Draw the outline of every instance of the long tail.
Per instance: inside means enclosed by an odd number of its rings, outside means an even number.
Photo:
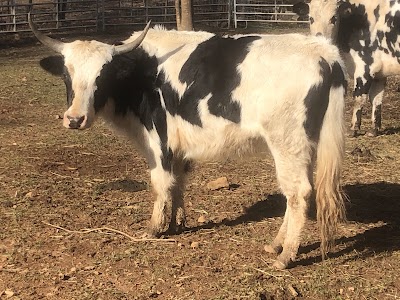
[[[342,170],[342,165],[344,154],[345,124],[344,123],[344,95],[346,87],[346,82],[343,69],[338,62],[332,66],[332,86],[330,91],[328,107],[324,119],[320,134],[319,141],[317,148],[316,173],[316,195],[317,219],[320,230],[321,240],[321,250],[323,258],[333,243],[334,237],[339,223],[345,220],[345,214],[344,195],[342,191],[340,182]]]

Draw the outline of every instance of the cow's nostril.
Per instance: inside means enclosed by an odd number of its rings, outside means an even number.
[[[323,33],[319,32],[315,35],[318,36],[322,36],[322,34]]]
[[[79,118],[69,117],[68,115],[67,119],[68,118],[70,122],[69,123],[69,128],[74,129],[79,129],[85,118],[84,116],[83,116]]]

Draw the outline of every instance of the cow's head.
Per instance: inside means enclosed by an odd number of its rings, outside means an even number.
[[[139,37],[131,42],[117,46],[107,44],[96,41],[84,41],[78,40],[73,42],[67,43],[62,42],[49,37],[38,31],[29,14],[28,19],[30,27],[37,39],[43,44],[61,55],[48,57],[41,60],[40,64],[42,68],[54,75],[62,77],[66,86],[67,92],[67,98],[68,110],[64,113],[63,122],[64,127],[72,129],[84,129],[90,127],[94,120],[96,113],[94,99],[94,95],[97,88],[96,81],[104,65],[112,60],[113,56],[123,54],[133,50],[139,46],[145,37],[151,23],[149,22]]]
[[[310,5],[302,1],[297,3],[293,7],[293,12],[297,14],[303,18],[309,14],[310,26],[310,30],[312,35],[322,35],[335,41],[336,41],[338,32],[340,18],[348,13],[350,5],[347,1],[337,0],[311,0]]]

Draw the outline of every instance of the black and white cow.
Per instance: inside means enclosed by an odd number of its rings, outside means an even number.
[[[373,129],[370,135],[376,135],[381,128],[381,106],[387,77],[391,75],[400,75],[400,42],[399,38],[400,24],[400,0],[312,0],[309,5],[301,1],[294,6],[293,11],[301,15],[309,14],[311,33],[315,35],[323,35],[332,39],[341,51],[350,76],[354,76],[354,92],[355,102],[352,120],[352,129],[355,136],[360,129],[362,109],[368,97],[372,104],[372,123]]]
[[[263,151],[269,148],[275,160],[277,176],[282,192],[287,197],[287,207],[282,227],[273,242],[265,250],[279,254],[275,267],[284,268],[295,259],[306,218],[306,212],[313,185],[313,167],[316,159],[316,198],[323,253],[327,250],[339,220],[345,216],[340,180],[344,146],[344,94],[346,82],[338,49],[322,37],[303,36],[296,34],[288,35],[220,37],[210,33],[169,31],[157,26],[134,34],[119,47],[95,41],[77,41],[65,43],[50,38],[40,33],[30,20],[30,25],[37,38],[45,45],[58,52],[58,56],[44,58],[40,65],[51,73],[62,77],[66,85],[68,108],[64,115],[63,123],[66,128],[83,129],[90,127],[97,116],[101,116],[119,130],[129,135],[147,159],[151,172],[151,182],[156,194],[156,199],[149,229],[154,236],[168,230],[182,229],[185,223],[183,193],[187,163],[195,160],[200,161],[223,159],[230,155],[245,155],[250,151]]]

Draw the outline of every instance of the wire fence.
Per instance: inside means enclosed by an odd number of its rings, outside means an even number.
[[[174,26],[176,23],[175,0],[39,0],[0,0],[0,34],[25,32],[29,31],[27,20],[27,14],[30,10],[35,21],[42,30],[47,30],[65,32],[75,29],[81,31],[102,31],[119,28],[122,26],[143,25],[152,20],[153,24],[161,24]],[[194,23],[222,28],[245,26],[250,22],[299,22],[291,10],[290,0],[193,0],[193,15]]]

